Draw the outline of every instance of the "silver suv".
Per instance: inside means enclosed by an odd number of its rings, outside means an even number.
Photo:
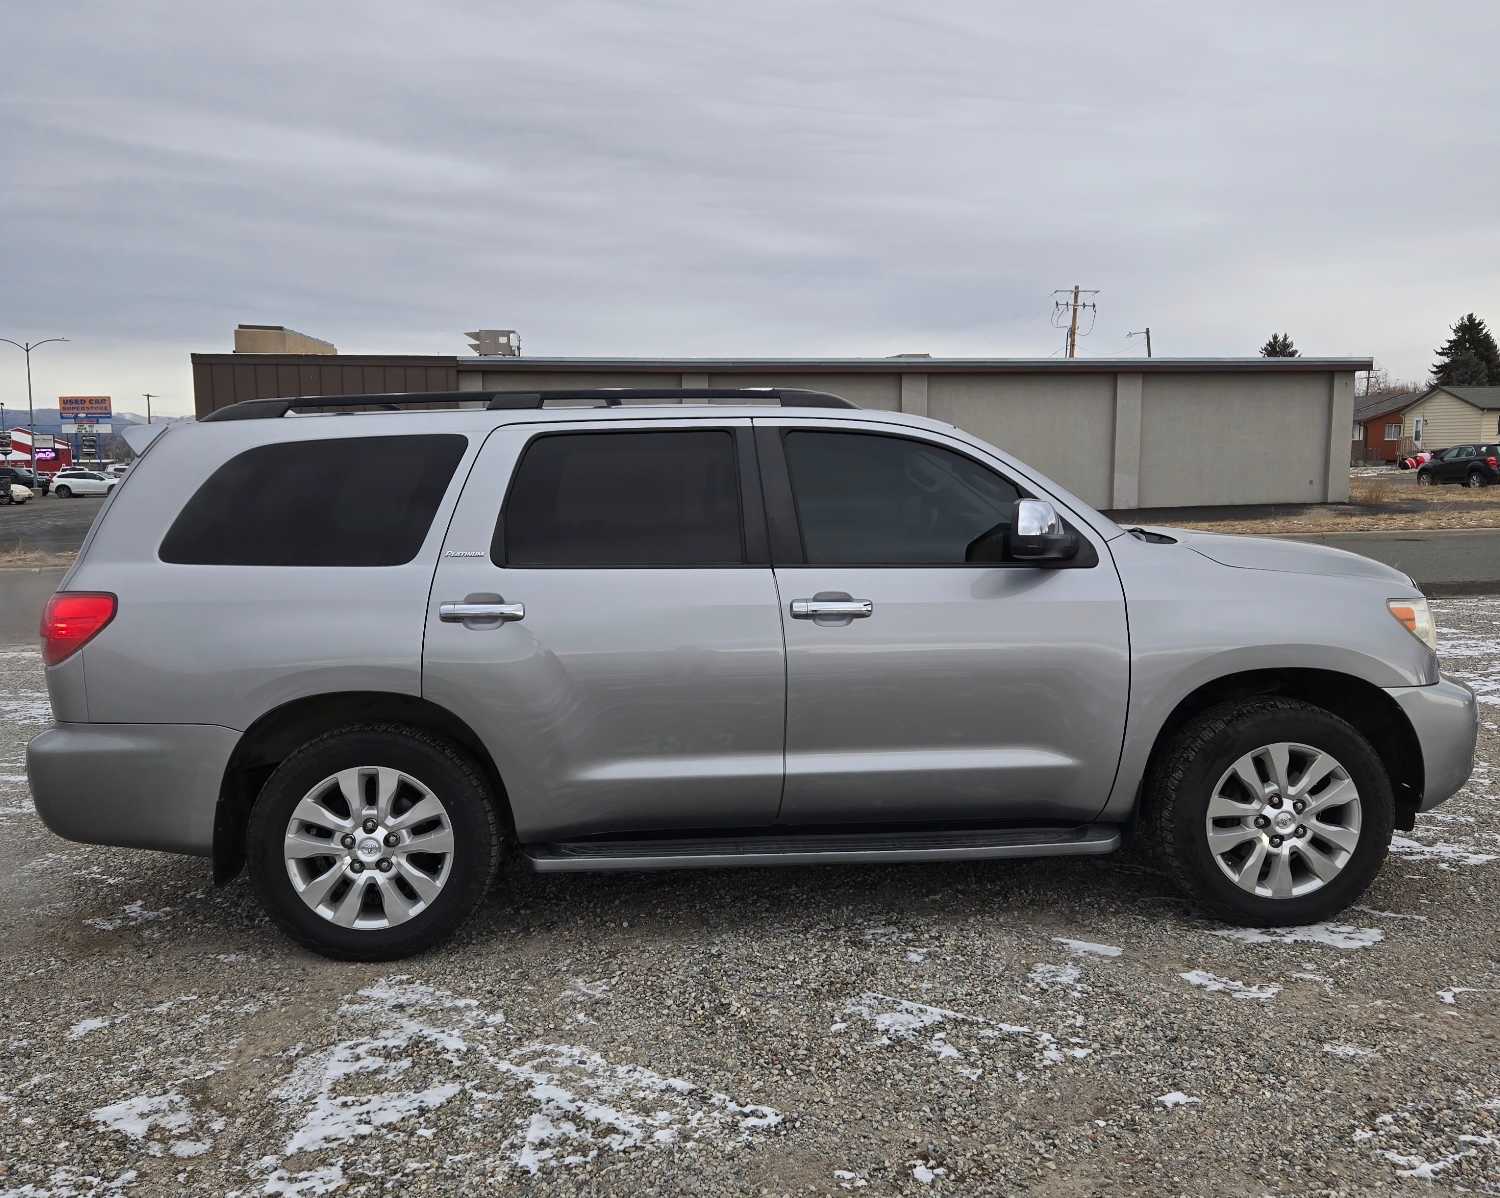
[[[1409,577],[1362,557],[1300,543],[1120,527],[1024,464],[954,427],[920,417],[855,409],[833,395],[772,390],[454,394],[248,401],[158,435],[106,504],[44,619],[44,659],[56,724],[31,742],[27,759],[37,808],[50,828],[71,839],[205,855],[222,883],[247,864],[269,914],[297,941],[331,957],[391,959],[439,942],[477,906],[509,841],[534,871],[646,870],[747,865],[929,861],[1108,853],[1132,832],[1204,910],[1236,922],[1291,925],[1328,917],[1357,899],[1379,869],[1393,832],[1453,794],[1470,774],[1477,726],[1474,696],[1440,674],[1429,606]]]

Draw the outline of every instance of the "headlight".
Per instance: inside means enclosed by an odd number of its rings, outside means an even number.
[[[1430,610],[1428,602],[1424,597],[1415,599],[1396,599],[1388,600],[1388,609],[1393,617],[1415,636],[1422,641],[1436,654],[1437,648],[1437,638],[1435,626]]]

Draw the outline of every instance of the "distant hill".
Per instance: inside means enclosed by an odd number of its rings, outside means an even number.
[[[35,411],[35,426],[38,432],[60,434],[62,420],[58,409],[37,407]],[[4,414],[5,429],[28,427],[28,413],[26,408],[7,405]],[[132,424],[143,424],[147,422],[144,415],[128,412],[116,411],[111,418],[116,429]],[[160,423],[174,422],[185,417],[167,417],[153,414],[153,421]]]

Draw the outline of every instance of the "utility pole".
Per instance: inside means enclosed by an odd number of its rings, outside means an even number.
[[[1127,339],[1139,335],[1144,335],[1146,339],[1146,349],[1148,358],[1152,357],[1151,331],[1148,325],[1143,331],[1127,332]]]
[[[45,339],[41,341],[21,343],[7,338],[0,338],[0,340],[10,344],[23,351],[26,359],[26,365],[28,400],[28,426],[30,446],[30,468],[34,475],[37,467],[34,420],[34,406],[32,392],[32,383],[30,367],[30,352],[42,345],[55,342],[67,342],[67,338],[58,337]]]
[[[154,398],[160,398],[160,394],[146,393],[142,393],[146,402],[146,407],[147,421],[148,425],[152,423],[151,406],[151,400]]]
[[[1071,359],[1077,357],[1077,343],[1079,335],[1078,320],[1080,310],[1090,310],[1096,317],[1097,305],[1090,299],[1080,299],[1099,295],[1099,289],[1082,289],[1077,284],[1071,288],[1071,299],[1054,300],[1054,327],[1061,327],[1059,317],[1064,312],[1068,313],[1068,329],[1066,341],[1066,357]],[[1069,289],[1056,289],[1052,294],[1066,297],[1070,294]],[[1089,328],[1084,333],[1085,337],[1092,329],[1092,320]]]

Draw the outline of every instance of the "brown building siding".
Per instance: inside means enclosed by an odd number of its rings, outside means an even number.
[[[315,395],[447,391],[458,390],[457,358],[444,356],[410,356],[192,354],[195,412],[199,418],[241,400]]]

